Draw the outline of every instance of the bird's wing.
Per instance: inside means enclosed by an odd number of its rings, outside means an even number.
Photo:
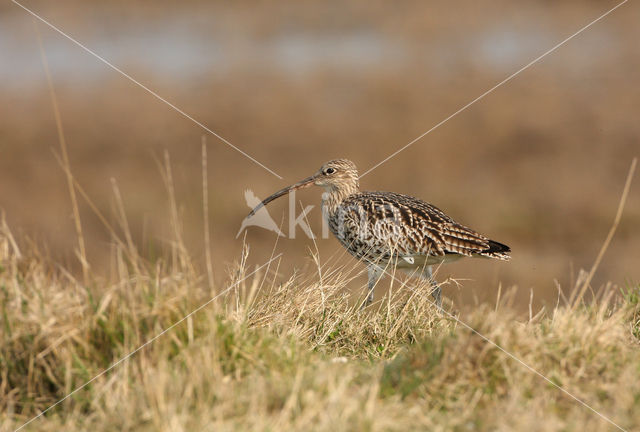
[[[509,251],[508,247],[492,241],[473,230],[457,223],[437,207],[411,196],[385,192],[364,192],[348,198],[353,204],[357,204],[361,209],[360,219],[367,222],[373,237],[372,243],[385,243],[401,256],[416,255],[443,256],[447,254],[455,254],[470,256],[477,254],[501,258],[493,253],[505,253]]]

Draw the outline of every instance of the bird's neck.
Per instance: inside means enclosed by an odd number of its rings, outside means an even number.
[[[330,187],[326,187],[322,197],[322,207],[325,214],[330,215],[334,214],[337,209],[344,200],[351,195],[359,192],[357,185],[348,186],[344,185],[340,188]]]

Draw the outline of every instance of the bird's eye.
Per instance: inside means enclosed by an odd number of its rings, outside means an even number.
[[[335,171],[335,169],[333,168],[328,168],[325,170],[325,174],[333,174]]]

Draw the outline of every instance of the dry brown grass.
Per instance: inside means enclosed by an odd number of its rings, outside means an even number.
[[[427,287],[395,281],[386,296],[363,312],[345,288],[356,273],[351,269],[328,260],[326,265],[291,277],[280,274],[275,264],[238,284],[251,271],[245,255],[230,271],[224,295],[28,425],[24,430],[186,430],[609,430],[612,426],[452,319],[437,313],[426,294]],[[206,272],[197,271],[187,254],[175,260],[170,253],[152,263],[137,257],[135,267],[126,248],[114,247],[114,279],[108,280],[94,276],[88,286],[34,251],[21,251],[5,224],[0,235],[0,290],[2,309],[0,360],[0,406],[2,431],[15,429],[219,293],[223,287],[209,288]],[[637,410],[640,355],[639,346],[640,291],[636,286],[621,300],[605,289],[592,304],[572,309],[565,304],[539,313],[532,319],[522,319],[508,307],[511,294],[504,295],[495,308],[484,307],[459,313],[465,322],[629,431],[640,426]]]

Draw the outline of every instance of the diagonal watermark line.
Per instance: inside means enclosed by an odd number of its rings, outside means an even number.
[[[84,388],[92,382],[110,371],[162,336],[184,321],[188,318],[207,306],[215,300],[229,291],[248,278],[280,257],[283,254],[281,253],[266,262],[244,277],[231,285],[191,312],[147,341],[139,347],[122,358],[83,384],[72,391],[61,399],[44,410],[13,431],[17,432],[55,407],[71,396]]]
[[[508,351],[500,345],[481,333],[470,325],[460,319],[444,309],[445,308],[438,308],[437,304],[429,298],[427,296],[426,300],[440,311],[448,316],[481,338],[486,342],[492,345],[533,373],[537,375],[544,380],[600,417],[623,432],[628,432],[628,431],[600,412],[561,386],[557,384],[543,374],[515,355]],[[394,275],[385,268],[379,267],[385,274],[389,276],[395,281],[401,284],[403,283]]]
[[[360,177],[361,178],[400,153],[427,135],[483,98],[527,69],[532,66],[551,53],[596,23],[604,18],[629,1],[625,0],[620,3],[574,33],[512,74],[459,109],[410,142],[393,153],[363,173]]]
[[[93,56],[143,89],[159,100],[166,104],[177,112],[217,138],[261,167],[267,171],[280,179],[284,178],[241,149],[236,146],[184,111],[129,75],[119,68],[69,35],[34,12],[15,0],[10,0],[15,4],[49,27],[68,39]]]

